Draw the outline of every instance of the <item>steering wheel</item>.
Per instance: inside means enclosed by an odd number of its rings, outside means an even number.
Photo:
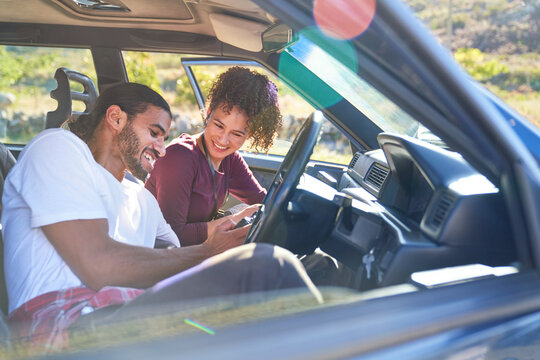
[[[243,243],[260,242],[270,243],[286,247],[286,238],[279,236],[280,225],[283,224],[285,214],[287,214],[289,202],[312,153],[321,129],[323,116],[322,112],[318,111],[314,111],[305,121],[292,144],[279,169],[269,189],[260,209],[255,216],[252,226]]]

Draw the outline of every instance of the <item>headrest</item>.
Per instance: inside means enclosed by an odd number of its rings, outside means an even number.
[[[57,88],[51,91],[50,96],[58,102],[57,109],[47,113],[46,122],[46,128],[52,128],[59,127],[72,116],[75,120],[80,114],[87,114],[92,108],[98,96],[96,87],[92,80],[87,76],[74,70],[66,68],[58,68],[54,76],[57,82]],[[82,112],[72,111],[72,100],[83,101],[86,109]],[[71,90],[70,81],[74,81],[83,85],[83,92]]]

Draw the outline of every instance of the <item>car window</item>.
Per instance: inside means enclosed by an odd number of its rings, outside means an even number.
[[[417,133],[420,123],[363,79],[357,75],[355,70],[358,66],[355,62],[356,57],[351,53],[352,49],[346,44],[338,42],[334,44],[329,42],[330,46],[335,47],[335,53],[315,45],[314,40],[321,36],[319,32],[312,32],[306,31],[286,52],[287,56],[282,56],[280,64],[280,71],[284,76],[297,70],[296,61],[300,62],[307,68],[321,81],[317,87],[311,89],[311,96],[323,107],[334,105],[342,99],[346,100],[385,132],[393,132],[406,135],[413,136]],[[334,91],[324,91],[325,87],[330,87]],[[343,62],[343,58],[354,59]]]
[[[173,112],[173,124],[171,130],[172,138],[184,132],[192,134],[202,131],[202,124],[203,118],[188,78],[182,66],[181,59],[190,56],[177,54],[133,52],[123,52],[129,79],[149,86],[162,94],[169,103]],[[274,155],[285,155],[289,149],[296,133],[304,120],[314,111],[313,107],[274,75],[259,66],[248,66],[253,70],[267,75],[278,87],[279,104],[283,119],[283,125],[268,153]],[[348,164],[352,156],[350,141],[330,122],[325,120],[320,140],[314,150],[312,159],[340,164]],[[193,72],[205,99],[215,78],[233,65],[205,65],[192,65]],[[242,150],[251,151],[249,142],[246,142]]]
[[[83,49],[18,46],[9,46],[1,45],[0,50],[0,141],[9,144],[25,144],[45,127],[46,116],[47,112],[55,110],[58,102],[50,97],[50,91],[58,87],[53,75],[58,67],[66,67],[76,70],[85,74],[95,81],[96,76],[91,53],[89,49]],[[84,103],[75,101],[72,109],[80,111],[84,110]]]
[[[344,100],[375,125],[384,132],[410,136],[437,146],[448,149],[447,145],[442,140],[362,77],[357,75],[358,61],[353,49],[349,43],[333,40],[328,40],[322,32],[311,29],[307,29],[299,35],[298,40],[282,53],[279,66],[280,77],[292,79],[299,87],[303,88],[312,101],[322,108],[328,108]],[[323,42],[323,47],[317,45],[318,40]],[[309,70],[304,72],[304,68]],[[299,71],[303,72],[300,76]]]
[[[540,129],[540,74],[539,70],[540,59],[537,36],[533,31],[537,31],[535,10],[539,5],[530,5],[526,2],[498,1],[479,3],[473,6],[468,1],[447,1],[443,6],[434,2],[425,0],[404,0],[415,14],[432,32],[443,46],[451,52],[454,58],[470,76],[514,109],[538,129]],[[484,34],[496,34],[496,36],[488,36]]]

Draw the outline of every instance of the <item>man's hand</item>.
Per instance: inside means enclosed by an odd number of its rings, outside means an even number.
[[[212,235],[211,234],[203,244],[212,255],[216,255],[222,252],[237,246],[242,245],[245,238],[249,230],[250,226],[234,229],[236,223],[230,219],[226,219],[220,224],[216,228]]]

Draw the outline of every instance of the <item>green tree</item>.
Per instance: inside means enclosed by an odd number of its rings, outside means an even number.
[[[24,65],[23,58],[12,53],[7,51],[4,47],[0,47],[0,90],[4,91],[8,90],[19,81],[22,77],[24,73]]]
[[[149,54],[145,52],[127,52],[125,59],[127,73],[129,81],[139,83],[147,86],[159,93],[162,93],[155,65],[152,61]]]
[[[508,67],[504,64],[502,64],[495,60],[485,61],[485,55],[479,49],[473,48],[459,48],[454,55],[456,61],[461,64],[472,77],[481,82],[485,82],[502,73],[508,73]]]
[[[196,105],[197,103],[195,96],[187,75],[184,74],[177,79],[176,86],[176,93],[175,104],[187,104]],[[199,86],[204,96],[206,97],[217,75],[214,73],[208,72],[204,67],[201,69],[195,69],[194,74],[197,80]]]

